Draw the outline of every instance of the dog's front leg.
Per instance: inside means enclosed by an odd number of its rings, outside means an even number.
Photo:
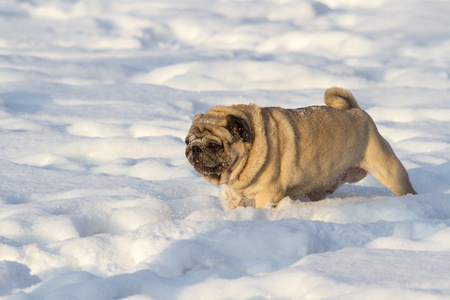
[[[243,198],[236,193],[232,188],[227,185],[222,185],[222,193],[223,207],[227,210],[232,210],[238,208],[236,207],[244,206]]]
[[[272,190],[270,191],[260,192],[259,194],[255,195],[254,199],[255,201],[255,207],[260,209],[263,208],[268,208],[269,203],[271,207],[275,207],[281,200],[284,196],[285,196],[283,191],[281,190]]]

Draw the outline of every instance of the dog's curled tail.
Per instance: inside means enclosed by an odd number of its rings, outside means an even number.
[[[342,88],[337,87],[333,87],[326,90],[324,96],[326,105],[334,108],[344,110],[348,110],[352,108],[360,108],[357,102],[354,97],[350,91]]]

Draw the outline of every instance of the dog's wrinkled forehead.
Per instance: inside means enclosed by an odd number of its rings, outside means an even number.
[[[251,141],[250,135],[251,135],[249,123],[246,120],[246,115],[239,109],[235,107],[223,106],[216,106],[204,114],[196,115],[193,119],[192,125],[188,135],[188,140],[192,141],[194,139],[193,135],[197,138],[202,138],[208,135],[210,136],[218,137],[222,140],[231,141],[235,141],[240,138],[243,141]]]
[[[225,127],[227,123],[225,114],[201,114],[195,116],[193,120],[193,124],[190,130],[190,134],[194,134],[197,138],[201,138],[208,135],[219,136],[226,134],[225,131]]]
[[[207,125],[226,126],[227,121],[226,120],[226,115],[222,113],[216,114],[212,114],[209,113],[205,114],[200,114],[195,116],[193,120],[193,125],[202,124]]]
[[[191,127],[190,134],[194,135],[197,138],[202,138],[205,136],[210,135],[214,135],[212,131],[215,131],[210,129],[212,128],[207,128],[211,126],[205,126],[202,124],[196,124]]]
[[[221,126],[212,125],[204,124],[193,124],[189,132],[188,138],[193,139],[202,139],[207,138],[211,140],[215,140],[220,141],[222,137],[223,138],[231,138],[231,134],[229,132],[225,127]]]
[[[220,143],[224,140],[232,140],[232,135],[226,127],[226,117],[219,118],[216,116],[209,116],[205,114],[200,117],[195,117],[192,125],[190,129],[187,137],[187,141],[191,142],[195,140],[200,140],[205,143],[212,140]]]

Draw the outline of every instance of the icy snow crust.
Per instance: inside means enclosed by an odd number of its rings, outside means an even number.
[[[9,299],[331,299],[450,299],[450,18],[450,2],[444,1],[388,0],[364,1],[345,0],[249,1],[40,0],[32,1],[7,0],[0,3],[0,296]],[[251,208],[223,211],[218,190],[195,173],[184,157],[184,140],[193,116],[219,104],[250,103],[291,108],[322,104],[325,87],[340,86],[351,89],[362,107],[369,112],[408,170],[418,196],[397,197],[370,176],[356,185],[346,185],[327,199],[314,203],[284,199],[276,209],[258,210]]]

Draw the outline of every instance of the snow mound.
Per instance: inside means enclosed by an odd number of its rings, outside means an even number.
[[[25,265],[16,262],[3,260],[0,263],[0,296],[6,295],[12,291],[16,289],[22,289],[36,284],[40,282],[38,277],[30,274],[30,269]]]

